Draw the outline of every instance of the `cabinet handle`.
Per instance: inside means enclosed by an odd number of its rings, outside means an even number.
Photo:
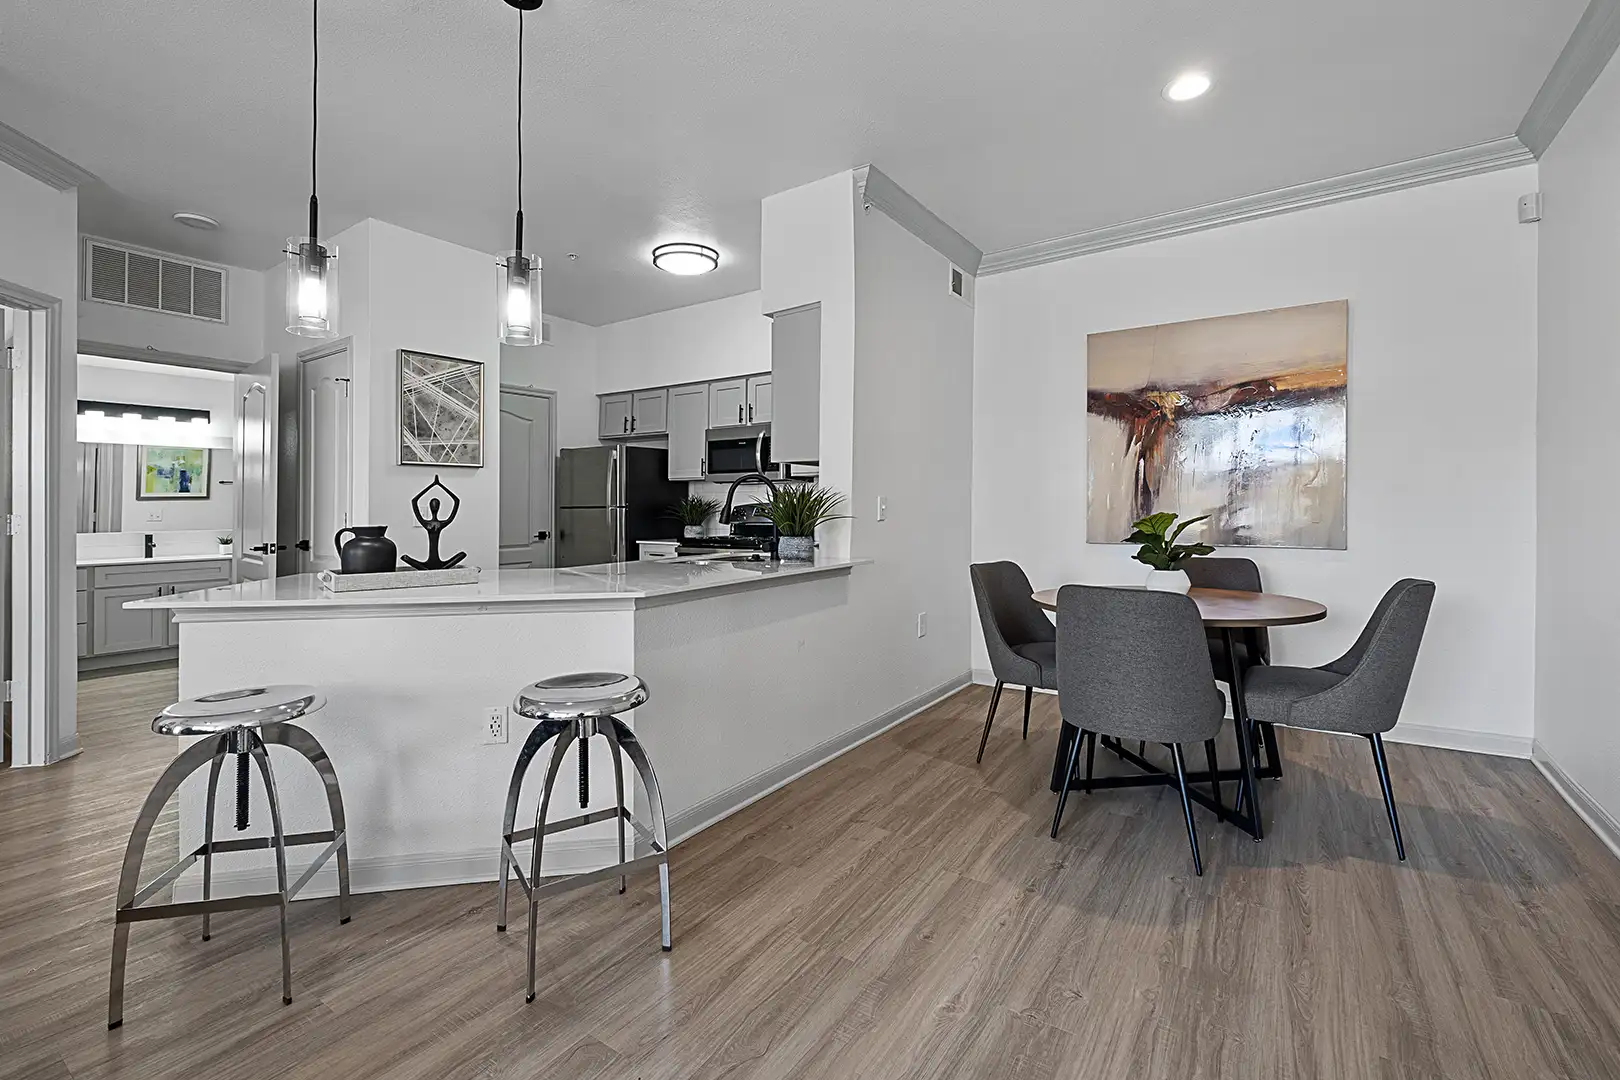
[[[744,414],[743,416],[744,408],[740,402],[739,407],[739,423],[744,423]]]
[[[623,419],[622,432],[627,432],[631,429],[629,427],[630,421],[628,416]]]
[[[754,418],[754,406],[751,404],[748,405],[748,419],[749,423],[752,423]]]
[[[636,418],[632,415],[629,422],[629,430],[633,433],[636,429]]]

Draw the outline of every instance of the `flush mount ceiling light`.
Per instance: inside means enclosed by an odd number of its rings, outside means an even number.
[[[1174,102],[1186,102],[1200,97],[1210,89],[1212,82],[1209,76],[1205,73],[1193,71],[1180,74],[1167,84],[1163,91],[1163,96],[1168,100]]]
[[[517,346],[532,346],[541,343],[541,261],[537,254],[523,251],[523,128],[522,123],[524,50],[523,45],[524,13],[541,8],[544,0],[504,0],[519,12],[517,80],[516,93],[516,158],[517,162],[515,236],[514,248],[500,257],[503,270],[498,283],[499,338],[502,343]]]
[[[329,339],[336,336],[329,314],[331,288],[330,263],[336,259],[336,251],[319,241],[318,200],[316,192],[318,129],[318,0],[312,0],[312,114],[311,143],[311,192],[309,202],[309,230],[307,236],[289,238],[283,253],[287,256],[286,329],[295,335],[319,339]]]
[[[668,273],[683,276],[699,275],[713,271],[718,267],[719,255],[715,249],[701,244],[681,242],[664,244],[654,248],[652,252],[652,261],[654,266]]]
[[[187,227],[204,231],[213,231],[219,228],[219,221],[208,216],[192,212],[178,212],[172,215],[174,221]]]

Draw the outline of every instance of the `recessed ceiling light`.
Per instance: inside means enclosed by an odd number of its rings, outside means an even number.
[[[206,231],[216,230],[219,226],[219,222],[215,219],[201,214],[190,212],[178,212],[173,215],[173,220],[190,228]]]
[[[652,262],[657,268],[676,275],[685,276],[699,275],[716,270],[719,261],[718,252],[712,248],[699,243],[668,243],[654,248],[652,252]]]
[[[1211,88],[1211,80],[1209,76],[1201,72],[1187,72],[1179,75],[1164,88],[1163,95],[1167,100],[1174,102],[1183,102],[1192,100],[1201,96]]]

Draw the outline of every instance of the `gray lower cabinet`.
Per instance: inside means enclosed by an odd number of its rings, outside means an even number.
[[[166,609],[126,609],[122,606],[130,601],[155,597],[167,591],[167,585],[128,585],[93,590],[92,619],[92,655],[100,655],[168,648],[168,625],[171,615]]]

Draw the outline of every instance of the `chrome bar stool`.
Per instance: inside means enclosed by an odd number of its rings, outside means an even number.
[[[350,922],[350,889],[345,819],[338,780],[326,752],[311,734],[291,722],[324,707],[326,701],[312,686],[278,685],[217,693],[169,705],[151,724],[157,734],[169,736],[213,736],[190,745],[163,773],[139,813],[126,850],[118,887],[109,996],[108,1029],[122,1025],[124,985],[129,931],[133,922],[201,915],[203,940],[209,940],[211,913],[267,906],[279,906],[284,1004],[292,1003],[291,968],[287,929],[287,905],[335,853],[337,861],[340,924]],[[189,775],[207,764],[209,769],[204,842],[145,885],[139,885],[142,856],[159,813]],[[324,784],[332,830],[285,834],[267,746],[284,745],[310,761]],[[270,836],[214,841],[216,793],[226,755],[236,755],[236,831],[249,828],[249,759],[257,763],[267,791],[272,829]],[[277,891],[211,899],[213,855],[219,853],[265,849],[276,851]],[[202,857],[202,900],[141,906]],[[289,888],[286,848],[314,844],[327,845],[308,868]]]
[[[666,824],[658,783],[644,749],[630,728],[616,716],[646,703],[649,695],[643,681],[632,675],[596,672],[558,676],[529,685],[519,692],[512,707],[518,715],[538,721],[520,750],[507,795],[502,838],[497,931],[506,931],[508,873],[513,873],[528,899],[528,1002],[535,1000],[537,914],[539,899],[618,875],[620,894],[626,890],[625,875],[657,865],[660,881],[662,950],[672,949]],[[548,835],[610,819],[618,822],[619,864],[539,884],[543,839]],[[596,734],[606,738],[612,751],[617,799],[616,806],[553,822],[546,820],[555,780],[570,743],[578,742],[579,802],[582,810],[589,804],[588,744]],[[514,831],[521,787],[530,763],[546,742],[555,739],[533,828]],[[650,831],[626,808],[622,756],[627,756],[643,782],[649,802]],[[651,846],[648,854],[626,862],[626,822]],[[527,840],[533,841],[529,874],[525,877],[512,846]]]

